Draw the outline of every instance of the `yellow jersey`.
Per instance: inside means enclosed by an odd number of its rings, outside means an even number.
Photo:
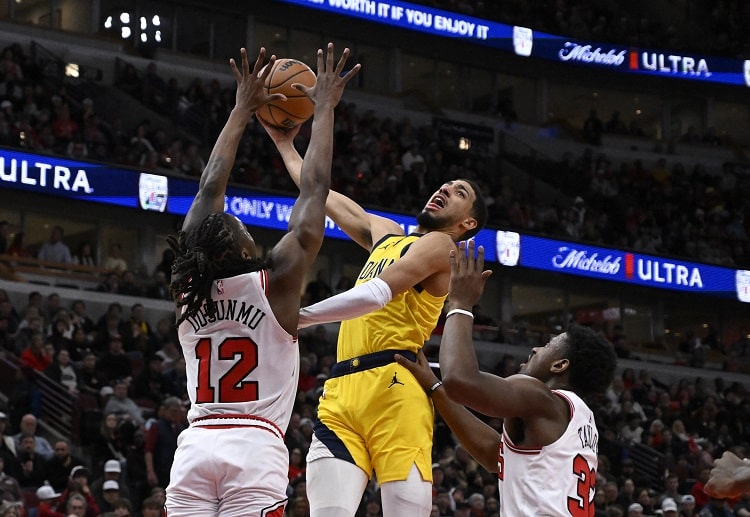
[[[406,349],[416,353],[430,337],[436,325],[447,295],[433,296],[418,284],[397,295],[383,308],[357,318],[342,322],[339,334],[337,348],[337,361],[388,349]],[[355,285],[369,281],[403,256],[414,241],[421,237],[418,233],[409,235],[387,235],[375,245],[366,263],[358,276]]]

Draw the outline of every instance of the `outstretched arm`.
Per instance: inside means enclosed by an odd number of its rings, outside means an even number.
[[[730,498],[739,497],[746,493],[750,493],[750,461],[741,459],[733,453],[726,451],[721,458],[715,461],[714,465],[704,489],[706,493],[715,498]]]
[[[438,411],[460,443],[474,459],[490,472],[497,472],[497,466],[500,441],[500,434],[469,411],[463,406],[450,399],[445,390],[438,382],[437,378],[430,368],[424,353],[420,349],[415,363],[399,354],[395,354],[396,361],[410,371],[422,387],[429,395]]]
[[[326,53],[318,49],[318,71],[316,84],[311,89],[299,84],[293,85],[310,97],[315,105],[311,139],[307,158],[302,165],[303,172],[300,184],[300,193],[290,216],[288,232],[274,248],[269,257],[272,270],[269,300],[277,318],[284,328],[291,333],[296,333],[299,307],[299,295],[304,277],[318,253],[323,240],[325,219],[325,200],[329,192],[332,156],[334,109],[340,99],[346,84],[359,70],[359,64],[343,75],[343,69],[349,55],[349,49],[345,49],[338,64],[334,64],[334,46],[329,42]]]
[[[209,214],[224,211],[224,198],[229,177],[235,158],[240,139],[249,120],[258,109],[272,100],[285,99],[283,94],[267,94],[263,86],[276,58],[272,55],[268,64],[262,71],[265,55],[265,49],[261,48],[252,70],[250,70],[246,49],[241,48],[241,71],[237,66],[234,59],[230,59],[230,66],[237,82],[236,103],[216,142],[200,179],[198,193],[194,199],[181,228],[186,230],[197,224]]]
[[[368,213],[358,204],[353,200],[331,189],[325,204],[326,213],[349,237],[369,252],[373,245],[381,239],[384,235],[394,233],[403,233],[402,229],[392,220]],[[258,118],[273,141],[283,160],[292,180],[300,187],[305,175],[302,166],[303,160],[294,146],[293,141],[299,128],[285,129],[274,128]],[[308,148],[308,154],[305,158],[307,161],[309,154]]]
[[[448,311],[440,346],[439,359],[443,380],[448,396],[455,401],[488,416],[501,417],[546,417],[555,412],[556,405],[549,403],[556,398],[541,380],[525,375],[515,375],[506,379],[479,370],[477,357],[473,345],[473,318],[470,310],[479,300],[491,271],[484,271],[484,250],[482,246],[477,249],[475,258],[475,241],[461,241],[457,252],[453,250],[450,255],[451,272],[447,307]],[[461,312],[451,314],[455,308]]]
[[[300,329],[317,324],[346,320],[361,316],[383,307],[395,296],[419,284],[434,296],[444,296],[450,271],[449,264],[445,259],[450,249],[456,249],[450,236],[442,232],[430,232],[414,242],[401,259],[394,262],[375,278],[360,284],[347,291],[302,309],[300,315]]]

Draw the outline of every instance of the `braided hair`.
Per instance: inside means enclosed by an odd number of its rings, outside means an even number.
[[[242,272],[257,271],[264,267],[263,261],[257,258],[251,259],[244,258],[231,223],[231,215],[216,212],[209,214],[196,226],[187,231],[181,231],[175,236],[167,236],[167,242],[174,251],[176,256],[172,268],[172,277],[170,289],[178,307],[186,306],[186,309],[176,323],[178,325],[187,318],[198,313],[204,303],[209,317],[215,313],[216,305],[211,298],[211,290],[214,279],[233,275]]]

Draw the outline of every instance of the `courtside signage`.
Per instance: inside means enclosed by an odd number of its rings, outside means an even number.
[[[524,267],[659,288],[731,297],[750,304],[750,271],[740,270],[687,262],[525,235],[510,231],[499,231],[483,229],[473,239],[485,248],[485,260],[511,267]],[[25,191],[117,206],[185,216],[198,190],[198,181],[122,168],[4,149],[0,149],[0,188]],[[225,211],[237,216],[244,224],[285,231],[296,199],[289,196],[278,196],[230,186],[225,199]],[[369,211],[374,214],[389,218],[398,223],[408,235],[416,229],[415,216],[378,211]],[[327,217],[324,234],[328,238],[348,239],[345,233]]]
[[[0,187],[16,189],[120,206],[137,208],[139,204],[138,188],[139,176],[137,172],[104,165],[70,160],[57,157],[0,149]]]
[[[373,22],[441,37],[458,38],[484,46],[492,47],[524,57],[539,58],[565,63],[605,68],[622,72],[651,75],[680,79],[705,81],[733,85],[750,86],[750,62],[737,59],[681,54],[664,50],[633,48],[627,46],[578,40],[567,37],[536,31],[526,27],[513,26],[456,13],[396,0],[377,1],[373,0],[277,0],[282,2],[316,9]]]
[[[520,266],[578,276],[629,283],[648,287],[735,298],[741,301],[750,301],[750,276],[733,269],[635,253],[537,237],[520,235]]]

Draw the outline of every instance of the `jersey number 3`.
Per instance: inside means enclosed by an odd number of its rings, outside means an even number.
[[[576,489],[577,497],[568,497],[568,510],[571,516],[576,517],[593,517],[595,509],[594,505],[590,500],[590,494],[596,483],[596,471],[590,468],[587,461],[582,455],[578,454],[575,458],[573,464],[573,472],[578,478]]]
[[[218,358],[212,358],[211,338],[201,338],[195,348],[195,353],[199,363],[198,370],[198,381],[196,391],[196,403],[232,403],[254,401],[258,399],[258,382],[244,380],[258,365],[258,347],[250,338],[228,338],[222,341],[217,350]],[[218,379],[218,398],[216,394],[216,387],[212,384],[211,371],[211,363],[217,359],[223,361],[233,361],[234,363],[224,375]]]

